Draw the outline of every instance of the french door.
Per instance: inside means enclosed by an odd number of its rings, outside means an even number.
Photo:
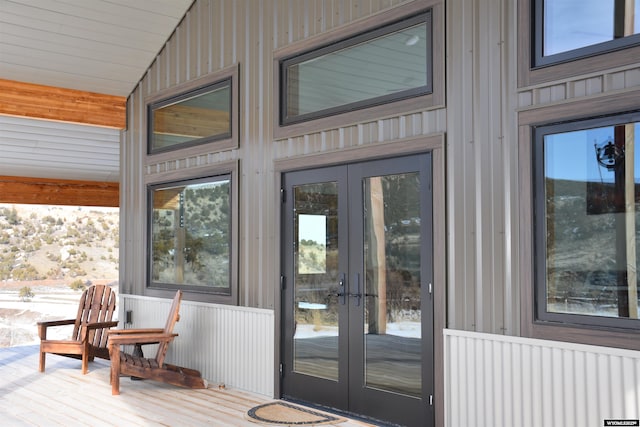
[[[282,398],[306,402],[397,424],[420,427],[433,425],[433,301],[431,287],[433,273],[431,155],[425,154],[285,173],[283,177],[283,196],[282,351]]]

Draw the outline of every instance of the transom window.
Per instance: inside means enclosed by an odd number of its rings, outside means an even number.
[[[534,23],[533,28],[534,49],[533,62],[534,67],[544,66],[628,47],[634,45],[640,44],[640,0],[533,0]]]
[[[154,153],[231,138],[232,134],[232,82],[230,78],[173,97],[149,104],[148,153]]]
[[[280,61],[281,87],[280,125],[284,125],[318,118],[426,94],[432,93],[432,37],[431,10],[419,15],[318,48]]]
[[[197,292],[204,292],[227,296],[232,295],[232,202],[231,174],[212,177],[149,186],[150,225],[149,236],[149,286],[157,288],[182,289]]]
[[[637,270],[640,260],[640,147],[636,148],[640,143],[640,112],[616,116],[544,126],[534,129],[535,194],[536,316],[538,320],[575,324],[621,328],[640,328],[639,276]]]

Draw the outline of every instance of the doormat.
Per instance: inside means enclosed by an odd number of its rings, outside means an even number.
[[[340,417],[315,411],[315,410],[293,405],[283,402],[273,402],[254,407],[247,412],[247,418],[251,421],[258,423],[269,425],[286,426],[311,426],[333,424],[337,424],[346,421],[345,419]]]

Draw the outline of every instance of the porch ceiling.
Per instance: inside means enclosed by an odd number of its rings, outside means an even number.
[[[128,96],[160,50],[194,0],[0,0],[0,78],[4,79],[120,96]]]
[[[115,182],[119,181],[119,135],[126,122],[124,103],[172,33],[194,0],[0,0],[0,123],[0,151],[7,154],[0,159],[0,175],[19,177]]]

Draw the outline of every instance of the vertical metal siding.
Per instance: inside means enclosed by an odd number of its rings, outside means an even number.
[[[180,319],[175,328],[175,332],[179,335],[169,348],[167,355],[167,362],[187,367],[198,368],[213,388],[222,384],[231,387],[246,390],[270,396],[273,392],[274,341],[273,343],[274,310],[256,309],[196,303],[182,300],[180,311]],[[133,321],[132,328],[164,326],[171,303],[171,300],[120,294],[121,319],[127,310],[133,311]],[[144,346],[145,357],[154,357],[157,346]]]
[[[518,271],[518,211],[516,99],[517,56],[516,45],[516,8],[513,2],[501,0],[448,0],[447,5],[447,124],[447,165],[448,283],[448,326],[460,329],[514,335],[519,334],[519,286],[514,281]]]
[[[603,425],[604,419],[638,419],[640,415],[640,352],[600,347],[451,330],[445,330],[445,408],[446,426],[506,427],[571,426]]]
[[[636,90],[640,87],[640,66],[634,64],[622,70],[618,69],[603,72],[599,75],[586,77],[581,76],[558,82],[549,83],[521,89],[517,96],[517,107],[522,110],[540,107],[547,105],[563,103],[587,97],[594,98],[618,92]]]
[[[483,189],[477,188],[478,206],[481,206],[479,218],[480,241],[477,254],[479,261],[478,266],[486,266],[477,273],[481,280],[478,293],[483,297],[476,302],[479,306],[475,313],[483,313],[475,320],[479,330],[501,333],[505,330],[504,307],[504,295],[503,291],[505,258],[504,243],[504,203],[507,195],[503,189],[502,172],[505,166],[503,162],[503,124],[505,108],[502,102],[502,66],[503,58],[501,48],[502,30],[499,20],[501,16],[502,3],[493,1],[492,7],[478,6],[479,44],[478,54],[486,63],[476,60],[481,66],[477,76],[479,83],[474,105],[477,116],[474,120],[475,132],[483,143],[475,145],[480,151],[476,159],[479,181],[483,183]],[[485,31],[490,28],[499,31]]]
[[[145,113],[143,85],[139,85],[137,90],[129,97],[127,106],[128,122],[128,129],[122,134],[121,155],[121,188],[124,190],[120,192],[120,269],[119,284],[121,292],[125,293],[134,292],[142,292],[144,288],[144,280],[146,265],[146,257],[144,240],[146,235],[145,225],[146,211],[146,189],[144,185],[142,164],[146,150],[146,143],[144,139]]]
[[[473,72],[472,44],[473,40],[473,1],[448,1],[447,7],[447,85],[447,171],[448,251],[448,325],[456,328],[474,330],[475,290],[473,275],[475,268],[473,250],[475,246],[475,221],[465,219],[465,212],[472,212],[474,199],[465,197],[473,183],[470,174],[466,173],[471,168],[468,152],[472,149],[473,137],[469,124],[473,123],[469,99]]]
[[[278,240],[278,200],[277,177],[274,172],[273,160],[399,139],[406,137],[444,132],[446,116],[445,110],[419,112],[299,137],[294,140],[274,141],[272,137],[274,116],[273,105],[273,53],[276,49],[405,2],[401,1],[298,1],[282,0],[266,2],[215,0],[200,0],[195,2],[129,99],[131,122],[125,136],[127,156],[132,165],[143,165],[146,147],[144,99],[160,91],[236,64],[240,67],[240,149],[186,159],[178,158],[142,168],[143,178],[167,171],[185,169],[240,158],[240,249],[239,281],[241,305],[256,307],[274,308],[279,271]],[[139,179],[139,171],[132,167],[122,172],[126,189],[136,195],[129,198],[131,208],[122,219],[123,228],[127,230],[128,254],[144,254],[144,179]],[[142,293],[145,263],[142,258],[140,263],[123,263],[123,289],[135,289],[135,293]]]
[[[520,274],[518,261],[519,257],[519,210],[518,153],[517,108],[517,94],[514,89],[517,85],[517,24],[518,9],[515,2],[502,2],[500,18],[496,25],[501,27],[501,36],[499,40],[503,59],[501,63],[501,102],[503,109],[501,143],[502,150],[500,160],[504,166],[498,179],[504,195],[504,202],[502,206],[504,223],[501,238],[504,243],[504,254],[503,277],[502,281],[498,281],[504,292],[502,299],[504,310],[504,328],[503,332],[507,335],[519,335],[521,314],[520,309],[520,288],[518,278]]]
[[[277,156],[281,158],[356,148],[378,143],[382,143],[424,135],[443,133],[446,129],[447,112],[443,109],[432,110],[395,117],[374,120],[332,130],[328,130],[275,141]]]

